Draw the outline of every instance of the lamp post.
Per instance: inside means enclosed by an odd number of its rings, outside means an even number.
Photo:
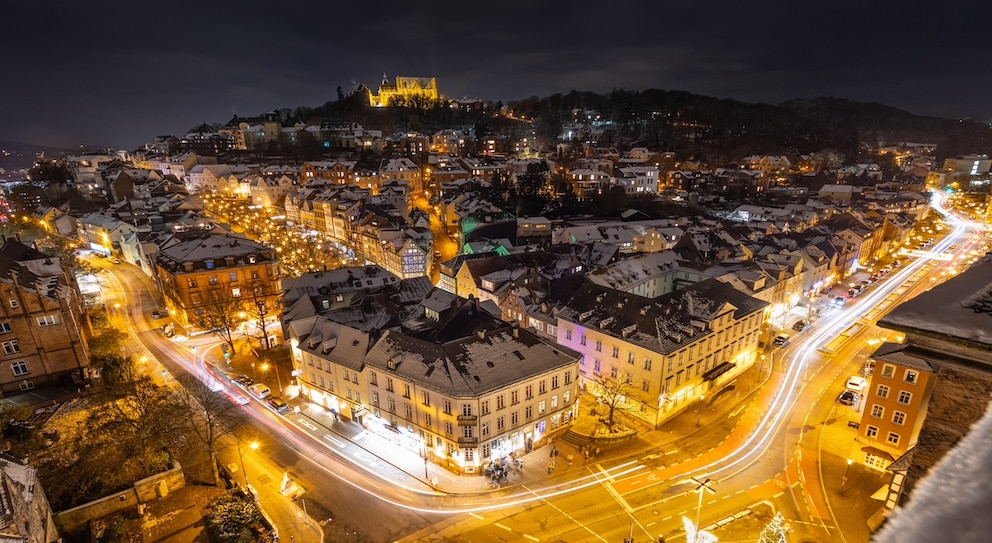
[[[700,398],[699,407],[697,410],[697,417],[696,426],[698,427],[700,426],[701,412],[702,407],[705,400],[705,395],[701,395]]]
[[[699,526],[702,500],[705,490],[714,495],[715,491],[710,485],[714,482],[710,478],[700,481],[694,477],[689,480],[697,485],[693,490],[699,494],[697,506],[697,512],[695,522],[695,530],[693,534],[693,541],[687,541],[687,543],[696,543],[700,540],[699,536],[700,528]]]
[[[847,463],[844,474],[842,477],[841,489],[840,490],[840,495],[843,495],[845,490],[845,485],[848,480],[848,476],[850,468],[854,460],[848,457]]]
[[[241,466],[246,487],[249,485],[247,473],[244,462],[240,439],[237,439],[237,445]],[[250,450],[257,450],[259,446],[257,442],[253,441],[248,446]]]
[[[275,373],[277,377],[277,383],[281,394],[282,393],[281,378],[278,370],[278,366],[275,366]],[[262,366],[263,373],[266,373],[270,366],[268,363],[263,363]]]

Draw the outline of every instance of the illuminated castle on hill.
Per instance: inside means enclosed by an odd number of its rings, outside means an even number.
[[[417,107],[430,107],[439,100],[436,78],[397,77],[394,84],[390,82],[384,73],[382,82],[379,87],[379,94],[375,95],[369,90],[369,103],[374,107],[400,106]]]

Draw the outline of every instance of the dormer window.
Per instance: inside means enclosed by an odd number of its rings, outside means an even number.
[[[214,261],[212,260],[208,260],[204,261],[204,264],[207,269],[213,269],[214,267]]]
[[[397,366],[396,361],[390,358],[387,362],[387,368],[391,370],[396,370]]]
[[[250,255],[248,258],[249,263],[251,264],[255,264],[256,262],[256,256],[254,255]]]

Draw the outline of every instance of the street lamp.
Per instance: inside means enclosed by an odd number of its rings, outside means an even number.
[[[709,478],[701,481],[693,477],[688,480],[697,485],[693,490],[699,494],[695,524],[693,530],[691,539],[687,539],[687,543],[701,543],[704,541],[717,540],[709,534],[701,531],[699,527],[701,509],[703,494],[707,491],[712,494],[715,494],[715,490],[710,486],[716,482]],[[684,519],[687,525],[689,523],[688,519]]]
[[[275,373],[277,377],[277,381],[280,392],[282,394],[281,378],[278,370],[278,366],[275,366]],[[263,363],[261,368],[264,374],[267,372],[270,366],[268,363]]]
[[[854,460],[848,457],[847,463],[844,474],[842,477],[841,489],[840,490],[840,495],[843,495],[845,490],[845,485],[848,480],[848,476],[850,468]]]
[[[247,473],[245,467],[243,455],[241,447],[241,443],[240,439],[237,439],[237,445],[241,466],[246,487],[249,485]],[[259,446],[258,442],[254,441],[249,444],[249,450],[257,450]]]
[[[699,407],[697,411],[697,417],[696,426],[699,427],[700,425],[701,411],[703,404],[705,400],[705,395],[701,395],[700,398]]]

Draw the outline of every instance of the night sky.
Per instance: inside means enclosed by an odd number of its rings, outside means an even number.
[[[384,72],[391,76],[436,76],[443,95],[508,101],[572,90],[668,89],[751,102],[776,103],[787,99],[827,96],[887,104],[917,114],[983,120],[992,119],[992,41],[989,30],[992,2],[948,0],[939,2],[869,1],[800,2],[669,0],[634,2],[515,0],[440,2],[343,1],[297,2],[224,1],[106,2],[0,0],[0,140],[78,148],[81,144],[134,148],[162,134],[180,134],[202,122],[226,122],[234,112],[246,117],[282,107],[316,106],[335,99],[338,85],[348,92],[356,81],[376,88]]]

